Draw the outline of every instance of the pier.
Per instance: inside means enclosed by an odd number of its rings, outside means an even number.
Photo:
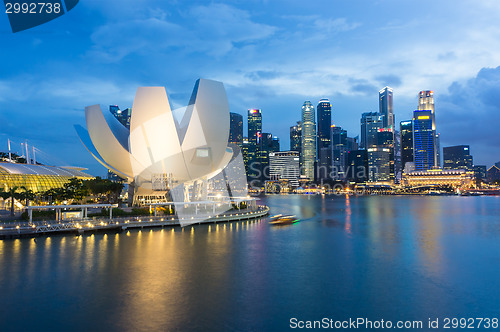
[[[0,223],[0,239],[4,239],[63,233],[73,233],[82,234],[87,232],[110,231],[118,231],[136,228],[167,227],[207,223],[229,222],[243,220],[254,219],[266,216],[269,212],[269,207],[258,205],[251,209],[231,210],[215,216],[197,215],[179,218],[173,215],[157,216],[117,217],[113,218],[110,213],[110,218],[85,218],[72,220],[34,221],[30,221],[10,222]]]

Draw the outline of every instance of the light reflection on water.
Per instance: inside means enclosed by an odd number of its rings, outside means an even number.
[[[424,319],[449,315],[499,316],[500,310],[500,197],[369,197],[299,196],[268,196],[263,202],[271,207],[273,214],[295,214],[301,219],[299,223],[283,227],[271,227],[265,219],[174,228],[131,230],[120,233],[58,236],[0,241],[0,318],[7,330],[212,330],[285,330],[291,316],[306,319],[365,317],[376,319]],[[30,320],[24,319],[29,312]]]

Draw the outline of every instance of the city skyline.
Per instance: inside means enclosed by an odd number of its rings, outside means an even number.
[[[84,122],[84,106],[96,102],[106,106],[115,104],[124,109],[131,106],[137,86],[168,86],[173,108],[186,103],[191,82],[199,77],[221,80],[227,89],[231,112],[243,114],[249,108],[261,108],[263,115],[263,131],[278,136],[282,147],[289,147],[289,128],[300,119],[300,107],[306,99],[316,105],[321,98],[328,98],[332,104],[332,122],[347,130],[351,137],[359,134],[359,116],[365,112],[376,112],[379,108],[377,92],[388,85],[394,90],[394,109],[396,128],[401,121],[411,119],[420,90],[433,90],[436,104],[436,124],[441,137],[441,147],[465,144],[470,146],[475,163],[489,166],[500,160],[500,146],[495,126],[500,116],[500,87],[496,83],[500,78],[500,53],[495,47],[500,32],[496,28],[500,5],[493,1],[478,1],[472,10],[467,4],[445,1],[436,4],[426,0],[418,6],[433,8],[423,16],[415,14],[412,5],[386,0],[377,2],[334,3],[318,1],[308,4],[297,2],[283,2],[214,3],[207,5],[200,2],[181,4],[151,1],[147,4],[132,2],[84,2],[59,19],[23,32],[12,34],[6,16],[1,19],[2,39],[7,50],[0,55],[5,64],[0,79],[0,150],[7,151],[7,138],[18,144],[25,141],[67,164],[88,167],[91,174],[102,175],[105,170],[90,158],[80,145],[71,125]],[[388,33],[387,43],[380,43],[380,34]],[[158,63],[164,63],[159,69],[151,70]]]

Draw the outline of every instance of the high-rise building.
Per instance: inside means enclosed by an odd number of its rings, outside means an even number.
[[[436,155],[436,159],[435,168],[440,168],[441,166],[441,156],[440,139],[440,135],[441,134],[437,133],[435,135],[435,143]]]
[[[248,168],[247,176],[249,180],[259,180],[263,174],[260,173],[261,167],[259,157],[260,159],[260,152],[259,148],[262,131],[262,114],[260,109],[248,109],[248,127],[247,125],[248,132],[248,161],[247,170]]]
[[[279,139],[270,133],[261,133],[258,140],[259,160],[259,164],[261,176],[261,180],[264,181],[269,179],[269,154],[273,152],[279,152]]]
[[[277,152],[281,151],[280,150],[280,141],[278,137],[277,136],[273,136],[272,141],[272,151]]]
[[[401,152],[401,138],[399,130],[395,130],[394,133],[394,182],[399,184],[402,177],[402,173]]]
[[[389,148],[379,146],[375,146],[367,149],[368,157],[368,182],[384,182],[393,181],[393,177],[391,177],[391,160],[393,155],[393,151]]]
[[[433,91],[427,90],[425,91],[420,91],[419,95],[418,110],[430,111],[430,116],[432,135],[433,138],[432,141],[433,146],[432,149],[433,152],[432,163],[429,168],[435,168],[440,167],[440,157],[439,138],[436,133],[435,110],[434,100],[433,95]]]
[[[302,107],[301,121],[302,123],[302,137],[301,170],[301,174],[311,181],[315,180],[314,179],[314,167],[316,159],[316,134],[315,111],[313,106],[310,101],[305,101]]]
[[[325,98],[320,100],[317,106],[317,162],[316,177],[318,181],[327,180],[330,171],[332,158],[331,141],[331,104],[328,99]]]
[[[230,129],[228,141],[229,143],[233,143],[237,145],[241,148],[242,148],[243,144],[243,116],[237,113],[230,112]]]
[[[486,165],[475,165],[473,166],[474,176],[476,180],[478,184],[479,183],[482,181],[485,181],[487,176],[487,169]]]
[[[244,162],[246,174],[248,175],[248,163],[249,165],[248,158],[249,142],[248,138],[247,137],[243,137],[242,152],[242,154]]]
[[[317,150],[319,154],[320,148],[328,147],[330,146],[331,134],[330,136],[331,118],[331,104],[328,99],[321,99],[317,106]]]
[[[367,150],[352,150],[347,153],[347,162],[348,166],[346,170],[346,175],[349,180],[357,183],[364,182],[368,181],[368,154]]]
[[[347,137],[347,151],[357,150],[359,149],[358,136],[356,137]]]
[[[118,111],[120,110],[118,106],[119,105],[111,105],[109,106],[109,110],[117,119],[118,117]]]
[[[458,146],[443,147],[443,169],[464,169],[469,171],[473,171],[473,158],[470,154],[470,149],[469,145],[456,145]]]
[[[383,123],[383,116],[376,112],[367,112],[362,114],[361,121],[361,137],[360,148],[365,149],[373,146],[377,144],[377,133],[379,129],[384,128]]]
[[[109,110],[118,121],[124,126],[128,129],[130,129],[130,123],[132,108],[128,108],[124,110],[120,110],[120,108],[116,105],[110,105]],[[112,181],[115,182],[120,182],[118,183],[126,182],[126,180],[115,173],[109,170],[108,169],[107,178],[107,179]]]
[[[500,182],[500,168],[496,166],[496,164],[492,166],[487,170],[487,182],[491,183],[491,184]]]
[[[413,145],[414,161],[416,170],[427,170],[433,168],[435,164],[435,160],[436,156],[435,151],[435,135],[432,129],[432,115],[431,110],[415,110],[413,120]]]
[[[391,128],[393,131],[395,128],[395,121],[393,107],[393,89],[387,86],[379,91],[379,112],[383,117],[383,128]]]
[[[404,172],[406,163],[414,161],[413,154],[413,120],[409,120],[400,122],[400,135],[401,157],[401,167]]]
[[[290,150],[299,152],[299,156],[301,153],[301,149],[302,141],[301,143],[302,133],[302,126],[301,121],[297,121],[297,125],[290,127]]]
[[[345,169],[347,165],[347,161],[348,143],[347,131],[337,126],[331,126],[332,160],[332,169],[331,173],[333,180],[343,180],[345,177]]]
[[[130,127],[130,120],[131,116],[132,108],[128,108],[124,110],[120,110],[118,106],[116,105],[109,105],[109,110],[122,125],[129,129]]]
[[[395,177],[394,156],[394,134],[390,128],[381,128],[377,133],[377,144],[367,149],[368,153],[369,177],[369,181],[373,182],[384,181],[394,181]]]
[[[270,172],[270,180],[276,181],[287,180],[292,187],[298,187],[299,185],[300,170],[299,161],[299,153],[296,151],[284,151],[280,152],[272,152],[269,154]]]

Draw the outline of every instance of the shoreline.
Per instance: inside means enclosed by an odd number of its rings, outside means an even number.
[[[29,238],[54,234],[78,234],[102,232],[120,232],[127,229],[142,228],[184,227],[186,226],[207,223],[232,222],[232,221],[249,220],[264,217],[269,214],[269,207],[265,206],[258,206],[258,209],[254,211],[230,212],[210,218],[197,218],[191,217],[190,219],[182,218],[160,216],[124,217],[118,218],[92,219],[67,222],[46,221],[29,223],[25,221],[16,223],[17,222],[0,223],[0,240],[8,239]],[[4,227],[7,225],[12,227]]]

